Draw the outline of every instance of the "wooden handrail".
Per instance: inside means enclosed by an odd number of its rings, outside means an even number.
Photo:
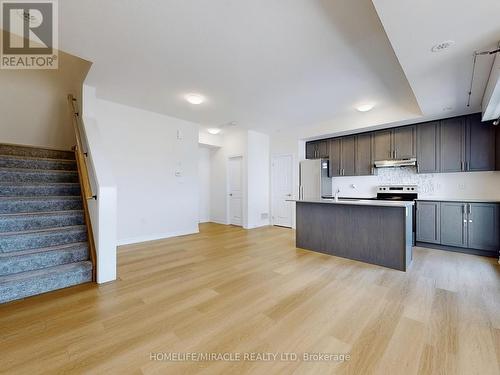
[[[93,273],[92,278],[95,283],[96,280],[97,263],[96,250],[91,221],[89,212],[88,201],[92,199],[97,199],[97,196],[93,192],[90,180],[87,156],[83,146],[81,130],[82,128],[81,118],[77,102],[73,95],[69,93],[68,100],[72,117],[73,127],[75,132],[76,144],[73,148],[75,153],[83,203],[85,224],[86,224],[89,247],[90,256],[93,267]]]

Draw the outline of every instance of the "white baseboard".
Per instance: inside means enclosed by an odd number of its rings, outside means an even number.
[[[209,222],[217,224],[225,225],[229,225],[230,224],[223,220],[214,219],[210,219],[210,221]]]
[[[164,239],[181,236],[195,234],[199,233],[198,227],[189,230],[169,232],[165,233],[140,236],[130,238],[120,239],[117,241],[119,246],[134,244]]]

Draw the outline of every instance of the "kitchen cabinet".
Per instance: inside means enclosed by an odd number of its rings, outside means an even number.
[[[481,123],[481,114],[476,114],[463,117],[454,118],[441,121],[440,128],[440,152],[441,172],[484,171],[488,171],[495,170],[495,154],[496,150],[495,139],[495,127],[489,123]]]
[[[355,140],[356,144],[355,159],[355,175],[360,176],[372,175],[374,172],[374,167],[372,157],[372,133],[364,133],[366,134],[357,135]]]
[[[463,117],[459,117],[441,121],[440,128],[440,163],[441,165],[440,172],[459,172],[464,171],[465,163],[465,122]]]
[[[329,157],[328,152],[329,152],[328,147],[328,141],[326,140],[322,140],[318,141],[311,141],[306,143],[306,159],[312,159],[327,158]]]
[[[417,173],[438,173],[440,170],[440,149],[439,136],[440,126],[439,121],[436,121],[422,124],[417,127]]]
[[[478,203],[469,203],[467,209],[468,215],[467,219],[468,237],[468,247],[476,249],[494,251],[498,251],[500,247],[500,235],[499,231],[500,225],[499,214],[500,210],[498,204]]]
[[[315,142],[306,142],[306,159],[315,159],[316,153],[316,146]]]
[[[341,141],[338,137],[329,141],[329,167],[330,177],[334,177],[341,176]]]
[[[355,176],[355,160],[356,156],[355,149],[355,136],[351,136],[347,137],[341,138],[341,176]]]
[[[424,242],[438,244],[441,242],[441,224],[440,222],[441,206],[440,202],[422,202],[418,201],[416,205],[416,240],[420,242]]]
[[[413,158],[416,157],[416,143],[415,126],[407,126],[405,127],[397,128],[388,130],[375,132],[373,136],[373,159],[376,161],[382,160],[403,159]]]
[[[373,165],[374,161],[417,158],[417,173],[437,173],[500,170],[500,129],[489,123],[481,123],[481,114],[476,114],[420,124],[325,140],[306,142],[306,159],[330,158],[331,164],[331,176],[370,175],[374,174]]]
[[[417,241],[421,242],[493,252],[500,251],[500,205],[495,203],[482,203],[417,201],[416,222],[416,233]]]
[[[407,159],[416,157],[416,126],[404,126],[406,127],[397,128],[392,131],[393,143],[393,151],[395,159]]]
[[[337,138],[330,140],[329,147],[330,177],[347,176],[355,176],[356,145],[355,140],[355,136],[348,136],[350,137]]]
[[[466,214],[467,204],[455,202],[441,202],[440,224],[441,244],[444,245],[459,247],[467,247],[467,212]]]
[[[496,133],[496,170],[499,171],[500,171],[500,126],[497,126]]]
[[[393,154],[392,149],[392,130],[386,130],[384,131],[378,131],[374,132],[373,137],[373,160],[375,161],[392,159]]]
[[[466,117],[466,150],[465,171],[490,171],[495,170],[495,127],[490,123],[482,123],[480,114],[471,115]]]

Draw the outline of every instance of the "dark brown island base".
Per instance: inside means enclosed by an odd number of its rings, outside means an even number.
[[[402,271],[406,271],[412,261],[413,213],[413,202],[395,202],[360,200],[356,201],[312,200],[302,200],[296,201],[296,247],[386,267]]]

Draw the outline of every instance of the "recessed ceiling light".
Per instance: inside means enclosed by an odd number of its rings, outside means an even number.
[[[455,41],[449,40],[448,41],[444,41],[432,47],[431,50],[433,52],[440,52],[445,50],[449,48],[455,44]]]
[[[365,104],[357,107],[356,109],[361,112],[366,112],[372,110],[374,108],[374,104]]]
[[[206,130],[209,131],[207,132],[213,135],[216,135],[220,133],[222,129],[218,128],[210,128]]]
[[[205,97],[199,94],[192,93],[186,95],[185,98],[189,103],[196,105],[201,104],[204,102],[205,102]]]

